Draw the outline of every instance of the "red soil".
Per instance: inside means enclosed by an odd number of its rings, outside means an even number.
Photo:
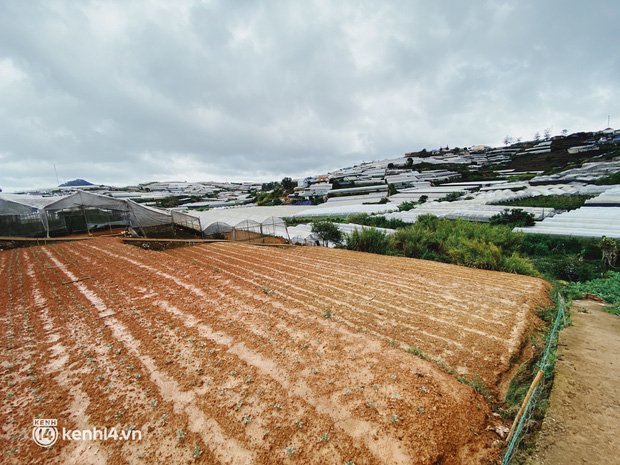
[[[108,237],[93,240],[0,252],[0,286],[8,291],[0,295],[1,396],[2,460],[8,463],[193,463],[196,457],[203,463],[422,463],[493,463],[500,452],[490,446],[498,436],[486,429],[496,423],[486,399],[433,364],[400,350],[414,345],[472,379],[476,374],[494,388],[519,352],[531,323],[534,306],[545,302],[546,285],[542,280],[426,262],[315,248],[277,249],[219,243],[174,250],[168,253],[139,250]],[[41,448],[31,438],[33,418],[58,419],[58,431],[111,428],[140,430],[142,440],[67,440],[62,437],[50,448]]]

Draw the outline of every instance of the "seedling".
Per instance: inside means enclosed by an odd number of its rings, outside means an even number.
[[[397,415],[395,414],[389,417],[390,421],[393,421],[391,422],[396,423],[400,421]]]
[[[200,447],[196,446],[193,452],[193,456],[194,460],[198,460],[201,456],[203,453],[203,451],[198,448]]]
[[[178,430],[176,436],[177,440],[181,441],[185,438],[185,434],[182,430]]]
[[[295,447],[291,446],[290,445],[285,451],[288,456],[291,457],[296,451]]]

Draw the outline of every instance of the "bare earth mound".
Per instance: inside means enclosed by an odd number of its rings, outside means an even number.
[[[519,351],[532,320],[533,307],[545,301],[546,284],[541,280],[506,274],[479,271],[428,262],[310,248],[283,250],[220,243],[162,253],[139,250],[109,238],[0,252],[1,308],[2,426],[3,460],[12,463],[224,463],[236,464],[257,463],[484,463],[496,459],[498,452],[490,446],[496,436],[485,429],[494,423],[488,404],[477,392],[427,362],[393,346],[416,346],[468,376],[478,375],[494,387]],[[57,419],[58,441],[45,449],[33,442],[33,419]],[[140,432],[141,439],[75,439],[63,434],[63,430],[115,429],[119,436]]]

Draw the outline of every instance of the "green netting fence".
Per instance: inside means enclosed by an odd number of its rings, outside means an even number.
[[[558,335],[559,331],[566,325],[565,302],[562,296],[558,293],[558,309],[554,324],[548,335],[546,347],[542,357],[537,364],[539,370],[543,372],[540,382],[536,385],[532,393],[524,407],[520,417],[515,418],[516,424],[502,461],[502,465],[508,465],[510,464],[519,445],[525,434],[536,409],[536,406],[541,399],[545,390],[546,383],[550,382],[554,368],[555,356],[551,356],[551,349],[557,347]]]

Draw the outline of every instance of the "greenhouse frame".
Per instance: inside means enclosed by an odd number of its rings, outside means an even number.
[[[114,198],[82,191],[65,196],[45,197],[22,195],[0,194],[0,236],[47,237],[85,233],[107,229],[130,228],[142,235],[162,229],[172,228],[172,216],[168,212],[138,204],[130,200]]]

